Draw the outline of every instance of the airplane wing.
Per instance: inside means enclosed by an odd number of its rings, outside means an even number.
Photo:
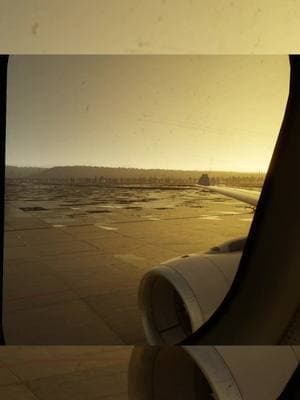
[[[200,188],[210,192],[222,194],[222,195],[236,199],[256,207],[260,194],[260,192],[249,190],[240,189],[232,188],[217,186],[204,185],[196,184],[196,186]]]

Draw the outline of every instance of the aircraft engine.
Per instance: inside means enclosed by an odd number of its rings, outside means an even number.
[[[139,289],[139,305],[141,312],[143,326],[147,340],[151,345],[174,344],[179,343],[202,326],[203,323],[209,319],[219,306],[230,288],[239,265],[245,238],[228,242],[213,248],[206,253],[191,254],[172,259],[155,267],[145,274],[141,281]]]
[[[296,370],[299,364],[300,348],[288,346],[188,346],[184,347],[176,346],[140,346],[133,349],[129,365],[128,382],[128,390],[129,400],[213,400],[270,400],[279,399]]]

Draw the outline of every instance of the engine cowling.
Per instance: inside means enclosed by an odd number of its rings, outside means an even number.
[[[176,346],[140,346],[133,349],[129,366],[128,381],[128,388],[129,400],[207,400],[211,399],[220,400],[271,400],[279,398],[299,364],[300,348],[287,346],[188,346],[184,347]]]
[[[221,304],[231,285],[238,268],[245,239],[237,239],[213,248],[206,253],[200,253],[185,255],[165,262],[147,272],[141,281],[139,289],[139,303],[145,335],[151,345],[175,344],[180,342],[197,330],[208,320]]]

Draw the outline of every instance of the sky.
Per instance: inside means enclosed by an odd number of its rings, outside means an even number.
[[[300,52],[300,26],[299,22],[300,12],[300,2],[293,0],[253,0],[249,1],[233,0],[211,0],[207,1],[191,0],[186,1],[180,0],[87,0],[0,0],[0,48],[2,54],[132,54],[296,54]]]
[[[266,171],[276,142],[287,100],[289,81],[289,65],[287,56],[204,56],[167,55],[163,56],[143,55],[62,56],[46,55],[33,56],[19,55],[10,58],[8,72],[8,91],[6,165],[50,167],[61,165],[83,165],[196,170]]]

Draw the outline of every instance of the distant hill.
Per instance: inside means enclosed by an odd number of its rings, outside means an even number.
[[[99,167],[81,166],[64,166],[62,167],[55,167],[45,170],[40,173],[40,177],[55,178],[87,178],[91,179],[105,177],[103,178],[120,179],[127,179],[150,178],[150,177],[157,178],[178,178],[199,177],[200,171],[194,171],[171,170],[163,169],[150,169],[128,168]]]
[[[21,178],[32,177],[39,174],[40,173],[44,170],[44,168],[32,167],[22,167],[10,166],[6,166],[5,170],[6,178]]]
[[[250,173],[215,171],[197,171],[193,170],[189,171],[178,170],[156,169],[122,168],[83,166],[61,166],[49,168],[17,167],[13,166],[6,166],[6,178],[11,179],[33,178],[43,181],[47,181],[58,180],[74,182],[80,182],[84,181],[98,183],[115,183],[119,184],[128,183],[149,183],[157,184],[161,183],[168,184],[188,184],[197,182],[202,173],[208,173],[212,184],[218,184],[223,183],[233,185],[261,186],[264,179],[264,174],[256,173]]]

